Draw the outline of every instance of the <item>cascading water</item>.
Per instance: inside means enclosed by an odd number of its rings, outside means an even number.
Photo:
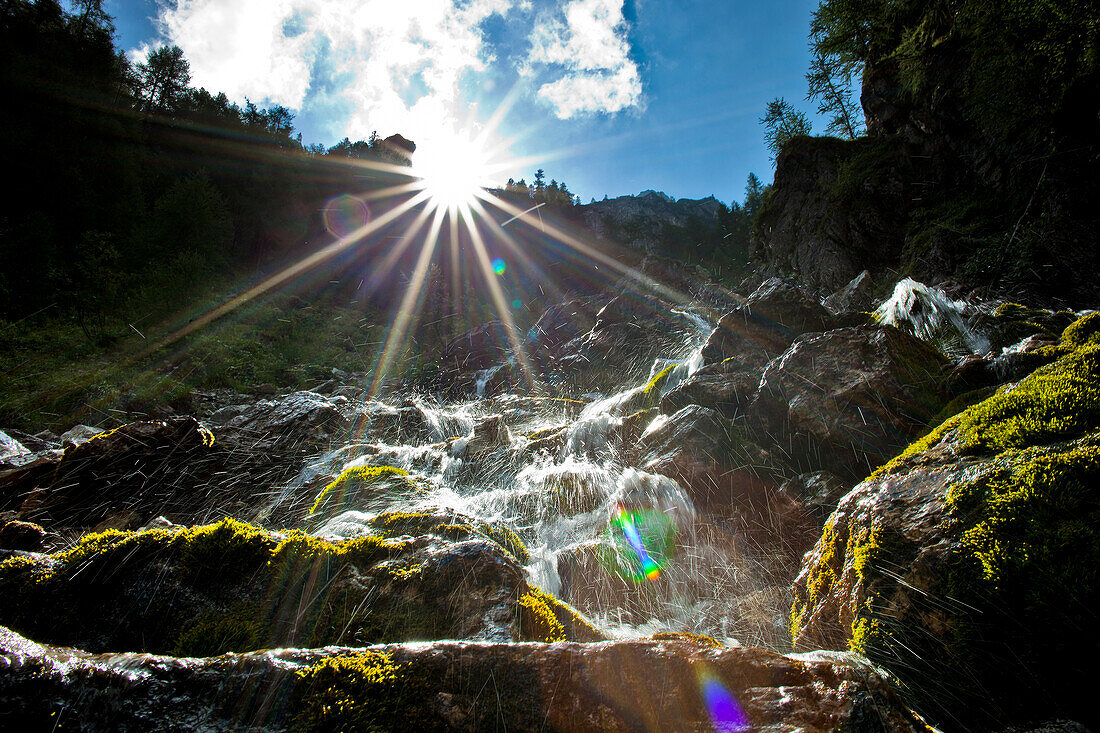
[[[905,278],[897,283],[892,296],[874,311],[880,322],[907,330],[922,340],[935,344],[949,356],[958,357],[973,353],[981,354],[990,351],[990,340],[971,325],[972,308],[965,302],[951,299],[941,290],[925,285],[910,278]]]
[[[330,518],[311,530],[335,539],[364,533],[366,523],[381,510],[452,512],[487,522],[502,522],[517,532],[529,547],[530,561],[526,568],[531,581],[574,605],[608,631],[624,637],[664,631],[688,631],[716,636],[735,644],[767,583],[755,582],[732,532],[700,520],[689,498],[677,481],[633,467],[620,433],[624,420],[642,418],[641,433],[668,418],[647,409],[702,366],[701,348],[712,328],[710,322],[690,310],[673,313],[684,337],[680,353],[654,360],[648,373],[620,391],[592,400],[577,413],[575,401],[505,396],[431,407],[421,398],[411,401],[429,427],[430,438],[377,440],[368,429],[363,440],[324,454],[311,462],[284,496],[307,485],[359,465],[389,465],[406,470],[418,479],[403,496],[388,494],[385,506],[357,507]],[[506,433],[481,434],[496,414],[503,417]],[[478,374],[479,393],[495,372],[491,369]],[[649,570],[638,574],[642,555]],[[764,624],[780,624],[772,613]],[[758,634],[745,641],[762,643]]]

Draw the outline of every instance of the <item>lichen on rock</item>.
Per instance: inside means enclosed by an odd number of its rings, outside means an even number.
[[[966,727],[1000,725],[1062,713],[1091,724],[1097,717],[1086,703],[1089,658],[1100,646],[1095,609],[1100,606],[1100,492],[1100,408],[1100,350],[1089,331],[1090,321],[1083,318],[1067,329],[1060,346],[1065,356],[948,420],[869,477],[842,500],[797,578],[791,616],[792,637],[796,647],[848,648],[863,653],[895,674],[918,708],[944,724]]]

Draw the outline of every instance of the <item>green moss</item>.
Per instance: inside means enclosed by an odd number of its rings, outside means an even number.
[[[792,644],[797,640],[804,626],[807,612],[821,603],[836,583],[844,561],[836,527],[836,520],[833,516],[825,525],[819,544],[823,545],[823,550],[811,568],[804,589],[796,585],[789,621]]]
[[[405,534],[432,534],[456,541],[461,541],[477,538],[485,539],[497,545],[520,564],[527,564],[530,560],[529,552],[525,544],[516,533],[502,523],[474,523],[473,521],[459,522],[454,521],[455,517],[445,517],[425,512],[395,512],[383,512],[371,520],[371,527],[385,536],[393,537]]]
[[[1100,312],[1093,312],[1084,316],[1065,328],[1061,337],[1063,344],[1072,349],[1078,349],[1087,345],[1100,343]]]
[[[392,706],[400,691],[400,668],[387,653],[364,650],[345,655],[326,658],[312,667],[299,673],[301,693],[298,706],[300,710],[295,720],[296,728],[314,731],[377,731],[392,730],[400,710],[394,710]]]
[[[811,608],[818,608],[832,592],[844,571],[846,565],[850,562],[860,582],[868,582],[872,574],[872,565],[884,555],[879,531],[857,526],[852,520],[841,532],[833,516],[825,526],[820,542],[823,546],[822,551],[811,569],[804,589],[796,586],[789,620],[792,644],[797,643],[807,620],[806,615]],[[869,605],[858,611],[852,622],[852,631],[849,641],[849,650],[865,654],[871,634],[879,628],[872,615],[873,608]]]
[[[928,424],[928,429],[933,430],[947,420],[968,408],[983,401],[993,395],[996,391],[996,387],[983,387],[968,391],[951,400]]]
[[[961,414],[958,428],[963,450],[971,452],[994,452],[1048,442],[1079,434],[1100,424],[1100,344],[1089,343],[1052,364],[1038,370],[1023,380],[1014,388],[1000,392]]]
[[[384,479],[396,477],[404,478],[411,483],[408,472],[403,469],[391,466],[360,466],[346,469],[320,492],[310,510],[310,514],[314,513],[328,497],[333,496],[337,502],[344,502],[361,490],[369,487]]]
[[[677,363],[671,363],[652,377],[643,389],[643,393],[647,396],[656,396],[660,389],[667,380],[675,368],[680,365]]]
[[[565,628],[554,612],[552,603],[557,600],[536,587],[532,587],[529,591],[523,594],[518,601],[522,638],[549,643],[566,640]]]
[[[685,632],[659,632],[652,635],[652,639],[660,641],[666,640],[671,641],[686,641],[712,648],[724,648],[725,645],[709,636]]]

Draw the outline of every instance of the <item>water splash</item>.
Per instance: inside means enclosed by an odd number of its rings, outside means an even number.
[[[989,339],[972,327],[970,320],[972,309],[966,302],[950,299],[942,290],[925,285],[910,278],[906,278],[898,282],[891,297],[876,309],[875,315],[879,322],[906,330],[922,340],[934,344],[951,357],[988,353],[990,349]]]

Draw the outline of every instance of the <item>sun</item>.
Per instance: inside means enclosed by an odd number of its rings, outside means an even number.
[[[471,138],[461,133],[443,133],[432,137],[417,148],[413,158],[412,173],[419,178],[430,202],[437,208],[453,211],[468,207],[486,189],[495,185],[491,176],[497,166],[492,165],[491,155],[485,148],[482,141]]]

